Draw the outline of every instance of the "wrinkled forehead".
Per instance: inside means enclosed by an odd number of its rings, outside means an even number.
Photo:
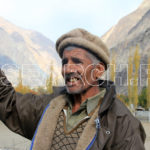
[[[64,54],[65,52],[65,56],[67,52],[71,54],[72,55],[76,55],[77,57],[77,54],[79,58],[82,54],[83,57],[85,57],[90,60],[95,64],[99,64],[97,63],[101,62],[99,58],[98,58],[92,53],[88,50],[84,48],[76,46],[68,46],[65,48],[64,49],[63,53],[62,58],[64,58]]]
[[[95,56],[95,55],[88,50],[82,47],[78,46],[66,46],[68,47],[64,48],[62,55],[63,57],[64,52],[69,51],[67,52],[74,51],[80,51],[80,53],[85,54],[89,56],[89,54]]]

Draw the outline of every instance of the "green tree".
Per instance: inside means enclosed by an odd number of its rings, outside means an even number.
[[[138,105],[143,107],[146,108],[147,108],[147,89],[148,88],[144,87],[138,97],[139,101],[138,100]]]
[[[150,56],[148,59],[148,66],[147,71],[148,69],[147,82],[147,107],[150,108]]]

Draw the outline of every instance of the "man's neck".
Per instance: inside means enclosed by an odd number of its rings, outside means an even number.
[[[72,113],[76,112],[80,107],[80,106],[84,101],[90,97],[91,97],[99,93],[100,91],[99,87],[97,86],[93,87],[90,88],[86,91],[84,93],[73,95],[74,101],[74,103],[72,109]]]

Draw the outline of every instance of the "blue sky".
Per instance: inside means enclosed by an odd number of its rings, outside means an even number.
[[[64,33],[77,27],[83,28],[97,35],[101,36],[105,33],[114,25],[119,21],[119,19],[133,11],[141,4],[143,0],[0,0],[0,16],[8,20],[18,26],[22,27],[26,29],[30,29],[35,30],[40,32],[46,36],[50,39],[55,42],[59,36],[60,36]]]

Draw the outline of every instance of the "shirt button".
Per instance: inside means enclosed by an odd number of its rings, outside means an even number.
[[[109,135],[110,133],[110,131],[106,131],[106,134]]]

